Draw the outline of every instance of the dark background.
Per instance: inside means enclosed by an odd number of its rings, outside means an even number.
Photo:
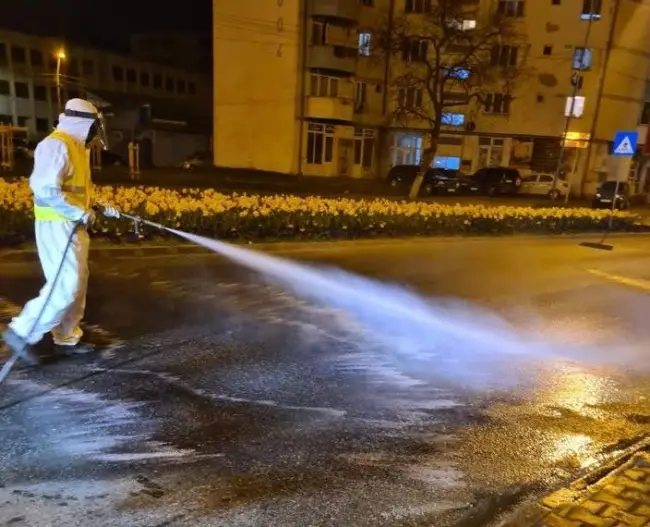
[[[193,32],[209,35],[211,28],[211,0],[49,0],[0,0],[0,26],[6,29],[46,36],[57,36],[67,41],[120,51],[128,51],[128,36],[133,33],[152,31],[166,31]]]

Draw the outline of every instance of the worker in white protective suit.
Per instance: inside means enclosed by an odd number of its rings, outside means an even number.
[[[91,189],[90,148],[93,141],[99,140],[106,147],[102,116],[95,106],[83,99],[71,99],[66,104],[55,130],[37,145],[34,155],[34,168],[29,182],[34,196],[35,234],[37,251],[46,282],[39,295],[27,303],[21,313],[13,319],[3,335],[4,342],[13,352],[32,365],[40,362],[31,347],[51,331],[57,351],[67,354],[92,352],[92,347],[81,343],[82,332],[80,325],[85,310],[88,275],[89,237],[86,228],[95,221],[95,213],[91,205]],[[119,213],[110,206],[102,212],[109,217],[119,217]]]

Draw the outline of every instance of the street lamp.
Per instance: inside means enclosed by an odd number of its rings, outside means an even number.
[[[56,52],[55,56],[57,61],[56,64],[56,71],[55,78],[57,93],[57,103],[59,112],[63,111],[62,110],[61,93],[61,74],[60,76],[62,60],[63,62],[66,58],[65,50],[61,48]]]

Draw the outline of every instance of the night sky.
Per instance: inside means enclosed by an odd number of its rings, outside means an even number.
[[[67,41],[124,51],[128,50],[128,36],[132,33],[151,31],[187,31],[210,34],[212,0],[169,0],[165,1],[151,0],[0,0],[0,11],[2,15],[0,26],[12,30],[42,35],[63,37]],[[191,10],[186,9],[188,4],[194,5]]]

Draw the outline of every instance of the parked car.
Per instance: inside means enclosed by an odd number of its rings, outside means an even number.
[[[446,174],[437,176],[435,181],[431,187],[431,191],[427,193],[426,185],[424,190],[428,195],[435,194],[444,194],[448,195],[453,194],[469,194],[478,192],[479,188],[475,180],[459,172],[454,171],[450,171]]]
[[[479,170],[471,176],[478,188],[478,192],[487,196],[508,195],[514,195],[518,193],[522,183],[522,179],[517,169],[506,167],[487,167]]]
[[[629,208],[630,200],[630,185],[626,182],[619,182],[617,187],[617,181],[605,181],[600,184],[595,197],[592,203],[592,208],[598,209],[614,207],[619,210],[625,210]]]
[[[191,155],[186,158],[180,165],[181,168],[188,171],[194,170],[198,168],[204,168],[210,166],[212,166],[213,162],[212,152],[206,151],[198,151]]]
[[[554,174],[542,173],[537,173],[523,178],[520,190],[521,194],[537,196],[543,196],[553,200],[566,196],[569,191],[569,185],[567,181],[558,178],[557,182]]]
[[[457,192],[464,186],[460,180],[461,174],[455,170],[436,168],[429,168],[425,174],[421,188],[421,193],[424,195],[443,194]],[[418,165],[395,165],[389,172],[387,179],[391,187],[397,188],[401,187],[410,188],[414,181],[420,168]]]

